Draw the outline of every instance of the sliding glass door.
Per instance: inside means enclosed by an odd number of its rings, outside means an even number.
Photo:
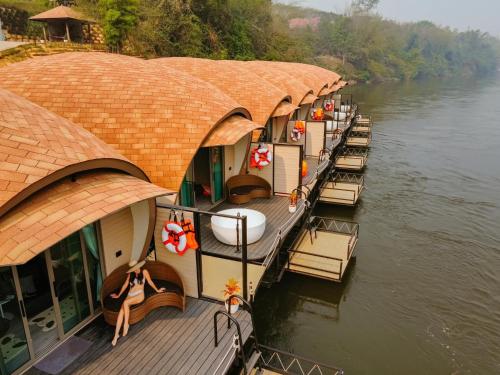
[[[21,304],[24,309],[28,327],[29,335],[35,355],[41,354],[54,345],[60,338],[58,330],[58,312],[55,308],[52,287],[52,281],[49,274],[47,266],[47,258],[46,253],[42,253],[23,265],[17,266],[17,271],[21,296]]]
[[[84,255],[80,238],[80,233],[76,232],[50,248],[49,254],[52,271],[54,280],[54,291],[62,329],[62,334],[66,334],[73,328],[87,318],[91,312],[90,308],[89,293],[86,262],[84,262]]]
[[[24,316],[25,312],[21,308],[21,306],[16,297],[17,294],[12,267],[0,267],[0,374],[7,375],[17,370],[30,361],[30,353],[25,330],[26,328]]]
[[[72,334],[85,324],[98,308],[103,278],[101,255],[95,224],[84,227],[81,231],[72,234],[24,264],[10,267],[0,267],[0,375],[8,375],[24,366],[28,366],[41,356],[50,351],[58,342]]]

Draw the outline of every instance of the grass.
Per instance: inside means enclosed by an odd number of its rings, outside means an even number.
[[[0,0],[0,7],[5,7],[14,8],[28,12],[30,16],[40,13],[52,7],[51,6],[48,0],[44,0]]]

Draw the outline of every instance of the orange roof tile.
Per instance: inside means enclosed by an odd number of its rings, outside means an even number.
[[[0,266],[23,264],[56,243],[83,227],[136,202],[171,193],[170,191],[129,175],[115,172],[97,171],[77,175],[74,181],[68,178],[55,182],[15,207],[0,218]]]
[[[158,64],[162,66],[167,66],[182,71],[199,78],[214,85],[248,109],[252,117],[252,120],[262,125],[264,125],[280,102],[289,99],[288,93],[282,89],[277,87],[237,62],[226,60],[216,60],[181,57],[173,57],[169,58],[161,58],[150,60],[150,64]]]
[[[120,152],[145,171],[153,183],[177,191],[191,160],[209,132],[218,124],[230,115],[238,113],[247,118],[250,114],[237,102],[213,85],[180,71],[129,56],[103,53],[84,52],[80,53],[69,53],[40,57],[9,65],[0,69],[1,80],[0,85],[84,127]]]
[[[254,130],[262,128],[262,126],[239,115],[233,115],[225,120],[214,129],[205,140],[201,147],[205,147],[227,145],[232,145],[236,143],[245,136],[249,134]]]
[[[56,7],[36,15],[30,17],[30,20],[38,21],[42,21],[60,19],[71,19],[83,21],[89,21],[84,18],[82,14],[69,7],[63,5]]]
[[[317,96],[310,93],[311,94],[306,95],[302,101],[301,104],[310,104],[314,103],[317,99]]]
[[[275,110],[272,115],[272,117],[277,117],[289,115],[293,113],[298,107],[288,102],[283,102],[279,104],[279,105]]]
[[[312,93],[313,91],[311,87],[309,87],[300,80],[299,80],[293,75],[286,72],[269,62],[265,61],[235,61],[234,64],[240,64],[271,83],[287,92],[291,97],[292,103],[297,105],[302,104],[302,100],[308,93]]]
[[[87,131],[35,104],[4,89],[0,89],[0,215],[32,193],[57,179],[79,171],[105,167],[119,169],[143,179],[147,179],[144,173],[112,148]]]

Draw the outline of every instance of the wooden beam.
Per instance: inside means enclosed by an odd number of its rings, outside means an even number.
[[[70,33],[69,34],[69,29],[67,21],[65,21],[66,34],[68,42],[71,42]]]
[[[43,29],[44,41],[46,42],[48,41],[47,38],[46,26],[47,25],[43,24]]]

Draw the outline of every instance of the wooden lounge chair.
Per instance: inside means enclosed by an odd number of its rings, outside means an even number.
[[[185,295],[183,285],[179,276],[172,267],[164,263],[156,261],[147,261],[143,268],[148,270],[155,284],[158,288],[165,287],[167,292],[161,293],[156,293],[146,282],[145,289],[145,300],[140,304],[132,306],[130,312],[129,323],[134,324],[142,320],[151,311],[159,307],[168,306],[176,307],[183,311],[185,308]],[[111,325],[116,325],[118,314],[122,304],[127,295],[127,291],[118,299],[111,298],[109,294],[118,293],[126,278],[126,272],[129,268],[128,265],[123,265],[112,272],[104,281],[101,291],[101,296],[103,315],[106,322]]]
[[[244,204],[255,198],[271,198],[271,186],[267,181],[260,177],[249,174],[244,175],[237,175],[229,178],[226,184],[228,191],[228,199],[230,203],[237,204]]]

